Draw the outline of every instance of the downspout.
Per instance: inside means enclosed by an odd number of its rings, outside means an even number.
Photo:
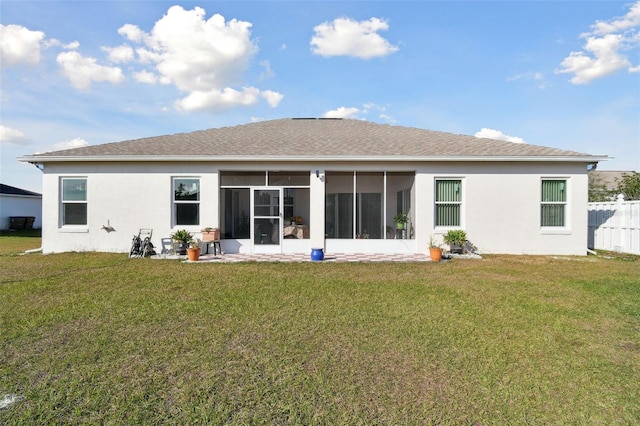
[[[40,252],[42,252],[42,247],[39,248],[27,250],[23,253],[21,254],[30,254]]]

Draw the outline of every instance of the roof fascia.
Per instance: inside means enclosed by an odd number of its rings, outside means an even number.
[[[0,193],[0,196],[4,197],[21,198],[34,198],[41,199],[43,195],[39,194],[35,194],[31,195],[27,194],[16,194]]]
[[[33,155],[18,158],[18,161],[38,164],[68,162],[199,162],[272,162],[276,161],[285,162],[385,162],[391,161],[396,162],[575,162],[590,163],[609,160],[608,156],[589,155],[543,156],[427,156],[423,157],[417,156],[335,156],[224,156],[217,155],[207,156],[186,156],[130,155],[64,156],[44,156]]]

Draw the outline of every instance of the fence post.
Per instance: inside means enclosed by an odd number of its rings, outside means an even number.
[[[626,224],[626,216],[627,216],[624,203],[624,194],[618,194],[617,198],[617,203],[616,210],[618,213],[618,221],[617,225],[618,229],[618,236],[619,246],[614,246],[614,250],[618,252],[622,252],[627,245],[626,244],[625,232]]]

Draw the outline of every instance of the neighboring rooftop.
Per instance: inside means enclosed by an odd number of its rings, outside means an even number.
[[[119,160],[126,161],[145,160],[194,159],[228,161],[234,160],[257,161],[266,159],[279,160],[339,160],[352,159],[389,160],[488,159],[504,157],[523,160],[537,158],[577,161],[599,161],[607,157],[552,148],[407,127],[395,126],[350,119],[295,119],[288,118],[171,135],[144,138],[38,154],[22,157],[21,161],[37,162],[58,161],[100,161]]]
[[[5,195],[27,196],[36,197],[41,197],[42,195],[38,193],[22,189],[8,185],[0,184],[0,194]]]
[[[595,170],[589,173],[591,178],[596,182],[603,186],[607,190],[613,190],[617,189],[619,183],[622,179],[625,174],[633,174],[635,171],[607,171]]]

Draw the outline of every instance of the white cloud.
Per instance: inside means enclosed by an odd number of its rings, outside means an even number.
[[[325,112],[321,117],[328,118],[338,118],[361,119],[367,119],[363,117],[371,113],[372,114],[377,114],[377,118],[394,125],[397,121],[391,116],[386,113],[386,107],[370,102],[368,102],[363,104],[361,108],[353,107],[344,107],[344,106]]]
[[[482,128],[481,130],[477,132],[474,136],[478,138],[485,138],[504,141],[518,143],[526,143],[523,138],[506,135],[502,132],[498,130],[486,128]]]
[[[144,39],[146,35],[140,28],[135,25],[131,24],[126,24],[118,29],[118,33],[122,35],[131,41],[137,43],[141,43]]]
[[[379,115],[379,119],[380,118],[386,122],[392,124],[396,124],[398,121],[394,118],[391,116],[383,113]]]
[[[387,108],[384,106],[376,104],[372,102],[367,103],[363,104],[362,114],[367,114],[374,111],[378,113],[378,118],[389,124],[396,124],[398,121],[393,117],[386,112]]]
[[[275,75],[275,73],[271,67],[271,65],[269,61],[268,60],[264,60],[260,62],[260,66],[263,68],[263,72],[260,75],[260,80],[263,80],[269,78],[273,78]]]
[[[89,144],[87,141],[81,138],[74,138],[74,139],[67,141],[65,141],[54,144],[53,148],[55,151],[60,150],[70,149],[88,146]]]
[[[379,35],[377,31],[386,31],[389,27],[386,21],[374,17],[366,21],[355,21],[348,18],[338,18],[331,22],[325,22],[313,28],[315,33],[310,42],[313,53],[326,57],[335,56],[351,56],[366,59],[385,56],[396,52],[399,48],[390,44],[387,40]]]
[[[4,144],[23,145],[28,145],[33,142],[27,138],[22,131],[15,129],[2,125],[0,125],[0,143]]]
[[[124,63],[131,62],[134,58],[134,51],[131,46],[127,45],[122,45],[115,47],[102,47],[102,49],[108,53],[108,57],[111,62],[116,63]]]
[[[35,65],[39,63],[41,43],[45,36],[44,32],[38,31],[32,31],[20,25],[4,25],[0,24],[0,60],[5,65],[14,65],[22,63],[30,65]]]
[[[627,58],[619,53],[624,37],[618,34],[609,34],[602,37],[589,37],[584,49],[594,57],[592,57],[582,52],[573,52],[561,62],[562,69],[555,71],[558,73],[569,73],[575,75],[569,80],[574,84],[587,84],[594,80],[605,76],[625,68],[631,68],[631,64]]]
[[[277,92],[269,90],[266,90],[261,92],[261,97],[266,100],[269,105],[274,108],[278,106],[281,101],[284,97],[285,96]]]
[[[60,53],[57,58],[57,62],[61,66],[63,75],[70,81],[71,85],[78,89],[83,90],[90,88],[92,82],[109,82],[113,84],[120,83],[125,80],[121,68],[104,66],[97,64],[95,58],[85,57],[79,53],[74,51]]]
[[[607,21],[599,21],[591,26],[592,30],[590,33],[584,33],[579,36],[585,38],[586,42],[582,51],[570,53],[561,63],[561,68],[555,72],[559,74],[566,73],[574,75],[570,80],[573,84],[586,84],[625,68],[630,72],[638,72],[640,65],[634,66],[622,52],[628,50],[637,49],[640,45],[640,34],[638,30],[640,26],[640,0],[638,0],[624,17]]]
[[[158,77],[154,74],[148,71],[144,70],[143,71],[134,73],[134,79],[139,82],[141,83],[150,84],[154,84],[158,83]]]
[[[508,82],[520,81],[525,82],[533,82],[538,88],[543,89],[547,88],[548,85],[543,73],[537,72],[525,72],[523,73],[517,74],[507,78]]]
[[[358,108],[352,107],[349,108],[345,107],[339,107],[337,109],[325,112],[323,115],[324,118],[355,118],[360,111]]]
[[[230,88],[225,88],[221,90],[215,89],[207,91],[192,91],[185,98],[176,101],[176,109],[183,111],[198,111],[202,110],[217,111],[221,111],[232,107],[249,106],[256,104],[262,98],[272,107],[277,107],[284,96],[279,93],[271,91],[262,91],[253,87],[245,87],[241,91]]]
[[[610,21],[612,22],[598,21],[596,24],[592,25],[592,33],[598,35],[604,35],[627,30],[640,26],[640,1],[638,1],[631,6],[629,12],[624,17]]]
[[[48,49],[48,48],[53,47],[62,47],[63,49],[70,50],[75,50],[79,48],[80,44],[78,41],[74,41],[70,43],[66,44],[64,44],[58,40],[56,39],[48,39],[43,42],[43,46]]]
[[[270,105],[277,105],[282,96],[270,91],[262,92],[258,89],[249,87],[238,90],[231,87],[241,81],[243,75],[258,49],[250,38],[251,23],[234,19],[227,21],[222,15],[216,14],[207,20],[204,9],[196,7],[192,10],[186,10],[180,6],[172,6],[162,18],[156,22],[149,34],[134,25],[126,24],[117,31],[132,42],[142,45],[136,49],[139,62],[143,64],[149,64],[153,67],[136,74],[136,80],[148,83],[174,84],[179,90],[189,93],[184,98],[175,102],[178,108],[185,111],[196,110],[212,110],[219,111],[231,107],[252,105],[262,98],[268,100]],[[267,74],[272,73],[269,66],[265,66]]]

